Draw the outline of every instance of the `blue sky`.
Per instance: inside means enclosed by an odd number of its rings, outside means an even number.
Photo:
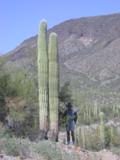
[[[24,40],[28,38],[37,34],[38,30],[39,23],[42,18],[46,19],[48,23],[49,28],[66,20],[76,18],[90,16],[101,15],[120,12],[120,0],[1,0],[0,3],[0,53],[5,53],[13,49]]]

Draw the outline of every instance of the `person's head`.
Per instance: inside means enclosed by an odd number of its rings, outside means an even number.
[[[70,101],[67,105],[67,109],[69,110],[73,108],[73,107],[71,103]]]

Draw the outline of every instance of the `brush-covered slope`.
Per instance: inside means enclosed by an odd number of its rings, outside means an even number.
[[[111,14],[113,15],[91,17],[85,18],[75,19],[66,21],[50,29],[49,32],[53,31],[58,34],[59,42],[59,52],[60,74],[60,80],[61,84],[68,80],[70,80],[73,87],[78,88],[87,88],[92,87],[112,89],[118,90],[120,87],[120,14]],[[37,36],[31,38],[26,40],[16,48],[6,55],[1,57],[0,58],[0,64],[2,72],[8,72],[12,75],[16,75],[23,74],[26,79],[36,79],[37,75],[37,64],[36,66],[37,58]]]

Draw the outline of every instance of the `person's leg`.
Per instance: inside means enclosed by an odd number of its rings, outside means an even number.
[[[70,141],[70,131],[67,131],[67,142],[69,145]]]
[[[75,143],[75,138],[74,131],[71,131],[71,135],[73,144]]]

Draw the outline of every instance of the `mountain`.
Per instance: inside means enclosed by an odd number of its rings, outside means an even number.
[[[57,33],[58,35],[59,58],[60,70],[60,84],[63,85],[65,81],[70,80],[72,88],[77,89],[83,90],[94,89],[99,89],[111,91],[120,91],[120,26],[120,13],[117,14],[114,14],[102,16],[98,16],[85,18],[73,19],[69,20],[57,25],[50,29],[48,34],[53,31]],[[23,73],[26,80],[35,78],[36,80],[37,74],[37,35],[26,40],[14,49],[5,55],[0,57],[0,62],[1,72],[9,73],[14,76],[18,76],[19,73]]]

